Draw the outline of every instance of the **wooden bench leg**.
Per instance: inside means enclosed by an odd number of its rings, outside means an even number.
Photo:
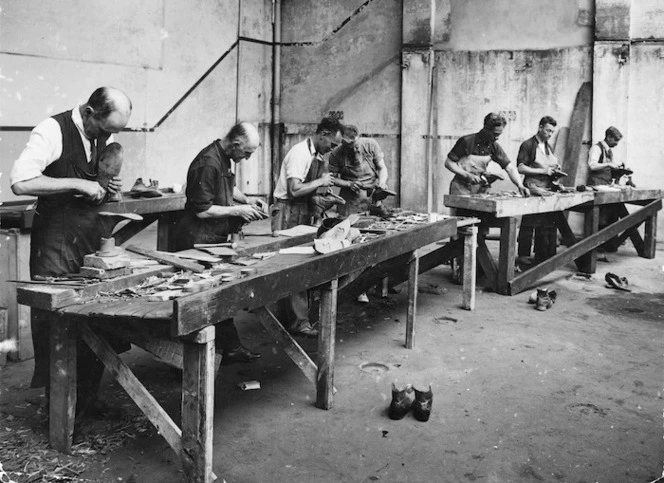
[[[320,326],[318,342],[318,353],[317,392],[316,407],[323,409],[331,409],[333,405],[334,385],[334,368],[335,346],[336,325],[338,286],[338,280],[333,280],[328,285],[321,288],[320,319]]]
[[[645,258],[651,259],[655,258],[656,250],[657,217],[657,212],[653,216],[649,217],[645,220],[643,253],[641,256]]]
[[[419,266],[419,255],[415,250],[409,263],[408,294],[408,302],[406,318],[406,331],[405,348],[412,349],[414,345],[414,338],[417,300]]]
[[[497,292],[508,296],[510,288],[510,283],[514,276],[514,271],[516,255],[517,224],[514,216],[500,219],[500,243],[497,279],[496,283],[497,287]]]
[[[473,311],[475,307],[476,269],[477,236],[478,230],[476,226],[471,226],[458,230],[464,237],[464,263],[463,286],[463,291],[462,308]]]
[[[214,386],[215,334],[214,327],[210,326],[199,331],[191,338],[183,341],[182,409],[182,442],[183,450],[182,461],[184,469],[186,482],[197,483],[212,483],[213,479],[212,467],[214,396]]]
[[[599,231],[599,206],[594,206],[586,212],[584,218],[584,238],[591,236]],[[593,248],[577,260],[577,266],[581,272],[592,274],[596,272],[597,258],[597,248]]]
[[[61,318],[51,315],[52,322],[50,329],[50,379],[49,402],[49,440],[52,447],[58,451],[67,454],[71,453],[74,427],[77,392],[77,372],[76,368],[77,350],[77,328],[74,322],[66,318]],[[33,307],[33,311],[40,310]]]

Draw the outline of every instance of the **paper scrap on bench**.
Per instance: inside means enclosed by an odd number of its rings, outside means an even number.
[[[279,254],[294,254],[301,255],[314,254],[316,253],[313,246],[294,246],[296,247],[283,248],[279,250]]]
[[[317,233],[318,228],[313,226],[307,225],[298,225],[289,229],[276,231],[276,234],[289,237],[293,237],[303,235]]]

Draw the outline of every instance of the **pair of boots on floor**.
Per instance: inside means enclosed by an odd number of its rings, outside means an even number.
[[[412,409],[414,417],[419,421],[425,422],[429,420],[432,406],[433,396],[431,383],[427,391],[420,391],[414,388],[411,384],[407,384],[403,390],[397,389],[396,385],[393,381],[392,386],[392,401],[389,408],[388,414],[390,419],[397,420],[401,419]],[[414,392],[414,397],[410,395]]]

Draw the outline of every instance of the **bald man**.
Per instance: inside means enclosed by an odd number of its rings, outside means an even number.
[[[223,139],[216,140],[202,150],[191,163],[187,174],[185,214],[177,226],[176,250],[188,249],[199,243],[226,243],[230,234],[239,232],[243,225],[249,222],[266,218],[267,205],[263,200],[248,198],[235,185],[235,177],[231,163],[239,163],[251,157],[258,147],[260,139],[258,132],[254,126],[245,122],[241,122],[230,129]],[[232,319],[226,319],[216,324],[217,342],[217,350],[222,353],[222,364],[229,364],[237,362],[252,362],[260,358],[260,354],[254,353],[242,345]]]
[[[60,276],[78,272],[84,256],[100,249],[101,238],[110,236],[109,226],[100,221],[99,206],[108,196],[119,194],[122,184],[116,175],[100,183],[98,179],[99,154],[128,123],[133,106],[126,93],[111,87],[100,87],[94,91],[86,103],[42,121],[31,132],[27,145],[14,164],[10,177],[12,191],[17,195],[37,196],[38,200],[31,232],[30,277]],[[81,415],[89,409],[94,410],[97,392],[104,366],[86,345],[80,343],[78,355],[78,394],[77,415]],[[49,373],[49,324],[47,315],[32,310],[32,333],[35,356],[35,366],[31,387],[45,387],[48,395]],[[121,344],[116,344],[116,349],[127,348]]]

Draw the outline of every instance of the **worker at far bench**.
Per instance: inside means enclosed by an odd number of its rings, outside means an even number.
[[[247,198],[235,185],[235,175],[232,168],[232,163],[238,163],[250,158],[261,143],[257,129],[249,123],[241,122],[230,129],[223,139],[217,139],[201,151],[190,164],[187,176],[185,214],[178,224],[175,245],[177,251],[193,248],[194,244],[210,244],[227,242],[230,234],[239,232],[245,223],[267,218],[267,205],[263,200]],[[262,356],[251,351],[242,345],[234,322],[231,318],[215,323],[217,351],[222,353],[222,365],[240,362],[253,362]]]
[[[537,134],[522,143],[517,156],[517,166],[519,173],[524,175],[523,183],[530,191],[532,195],[547,196],[554,194],[554,182],[557,173],[562,174],[558,160],[549,144],[549,140],[555,131],[558,122],[550,116],[544,116],[539,123]],[[551,243],[555,244],[556,229],[554,225],[532,227],[527,225],[528,221],[522,221],[518,237],[518,254],[517,263],[521,265],[530,265],[530,255],[534,231],[535,249],[535,262],[539,263],[549,256],[547,248]]]
[[[592,186],[607,186],[613,184],[613,171],[619,169],[624,168],[624,164],[615,160],[613,150],[618,144],[624,135],[615,127],[611,126],[605,132],[605,138],[592,146],[589,152],[588,163],[589,172],[587,185]],[[599,220],[599,229],[605,228],[619,219],[619,208],[615,206],[607,205],[600,207]],[[614,252],[618,251],[618,238],[614,237],[599,247],[599,251]]]

